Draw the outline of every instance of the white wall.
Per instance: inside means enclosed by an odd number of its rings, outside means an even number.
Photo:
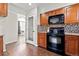
[[[17,37],[18,33],[17,35],[18,31],[17,19],[17,15],[10,12],[9,11],[9,15],[4,19],[3,18],[4,22],[3,20],[3,26],[2,24],[3,28],[3,32],[5,43],[6,44],[10,43],[15,42],[17,41]]]
[[[26,27],[24,28],[26,28],[25,32],[26,30],[26,38],[27,42],[33,44],[37,46],[37,8],[35,8],[31,10],[30,11],[27,16],[26,19],[27,17],[26,22]],[[33,22],[33,31],[34,29],[33,36],[33,40],[35,41],[31,42],[28,40],[28,19],[27,21],[28,17],[32,17],[33,16],[34,17]]]
[[[18,41],[17,40],[17,34],[18,36],[17,32],[18,33],[17,20],[17,15],[10,12],[9,12],[8,16],[1,19],[3,20],[0,20],[0,35],[3,35],[4,43],[4,51],[6,51],[6,44],[14,42]]]
[[[4,44],[4,46],[3,50],[6,51],[6,44],[14,42],[18,41],[17,40],[18,29],[17,24],[17,15],[10,10],[8,12],[8,16],[6,17],[0,17],[0,35],[3,35],[4,42],[3,46]],[[11,8],[9,4],[9,10]]]

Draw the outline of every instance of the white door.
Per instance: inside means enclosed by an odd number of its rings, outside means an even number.
[[[28,40],[31,42],[33,42],[33,17],[29,17],[28,20]]]

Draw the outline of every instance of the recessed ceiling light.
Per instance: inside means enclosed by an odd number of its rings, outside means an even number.
[[[31,6],[31,3],[28,4]]]

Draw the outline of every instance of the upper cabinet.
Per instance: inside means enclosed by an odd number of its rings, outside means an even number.
[[[79,23],[79,4],[77,4],[77,20]]]
[[[58,9],[53,11],[47,12],[43,14],[40,15],[40,25],[48,25],[48,17],[51,16],[57,15],[60,14],[65,14],[65,8],[60,8],[62,9]]]
[[[7,16],[8,10],[8,4],[6,3],[0,3],[0,16]]]
[[[46,12],[47,17],[48,16],[52,16],[56,14],[55,11],[49,11],[51,12]]]
[[[64,20],[66,20],[66,8],[62,8],[55,10],[55,15],[62,14],[64,14]]]
[[[68,24],[73,23],[77,23],[78,22],[77,17],[77,5],[78,4],[66,7],[66,16],[65,23],[70,23]]]
[[[62,8],[55,10],[56,15],[61,14],[65,14],[65,8]]]
[[[46,14],[40,14],[40,25],[48,25],[48,18]]]
[[[64,14],[64,23],[67,24],[79,23],[79,3],[77,4],[72,5],[62,8],[61,8],[47,12],[45,14],[41,14],[41,16],[40,20],[42,25],[47,25],[48,23],[48,17],[51,16],[57,15],[60,14]]]

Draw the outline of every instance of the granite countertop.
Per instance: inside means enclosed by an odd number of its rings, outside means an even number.
[[[79,34],[77,33],[65,33],[65,35],[74,35],[79,36]],[[48,33],[46,32],[38,32],[41,33]]]
[[[79,36],[79,33],[65,33],[65,35],[75,35]]]
[[[48,33],[44,31],[40,31],[42,32],[37,32],[40,33]]]
[[[46,26],[38,26],[38,32],[41,33],[47,33],[47,31],[48,27]]]

